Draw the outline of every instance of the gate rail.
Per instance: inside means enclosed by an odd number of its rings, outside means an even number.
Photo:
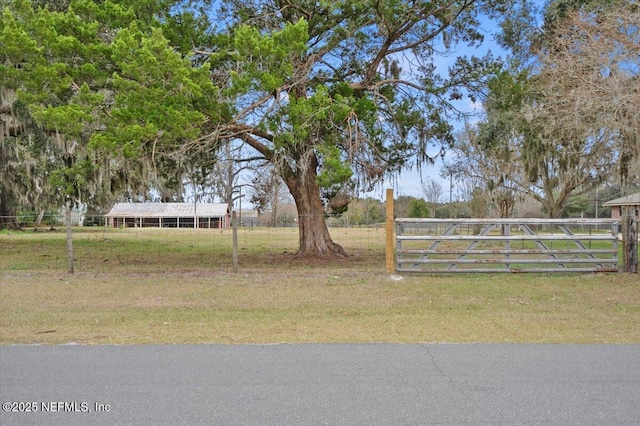
[[[396,219],[396,272],[450,273],[491,272],[618,272],[618,221],[614,219]]]

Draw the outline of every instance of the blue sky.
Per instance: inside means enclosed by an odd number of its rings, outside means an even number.
[[[442,203],[448,201],[450,190],[450,180],[440,176],[443,164],[450,157],[446,154],[444,161],[440,158],[432,165],[424,165],[419,173],[416,167],[410,170],[405,170],[398,176],[387,180],[380,186],[370,193],[363,194],[363,196],[369,196],[379,199],[384,199],[386,188],[393,188],[395,197],[403,195],[424,198],[421,182],[433,179],[441,183],[443,191]],[[481,57],[490,51],[495,57],[505,57],[506,53],[494,40],[494,34],[497,29],[495,23],[487,19],[483,23],[483,29],[485,33],[485,38],[481,48],[468,48],[462,45],[458,47],[457,54],[449,57],[438,58],[437,64],[442,73],[446,74],[447,69],[455,60],[459,56],[472,56]],[[457,107],[462,111],[469,114],[473,114],[468,121],[477,121],[483,110],[481,102],[474,102],[466,98],[457,102]],[[451,124],[457,129],[461,129],[463,121],[452,121]],[[454,180],[453,185],[453,199],[456,200],[458,196],[458,191]],[[433,147],[433,154],[437,153],[437,148]]]

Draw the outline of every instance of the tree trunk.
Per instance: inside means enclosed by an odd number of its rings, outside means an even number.
[[[550,219],[557,219],[561,218],[564,210],[565,209],[561,206],[557,205],[553,204],[555,205],[550,205],[549,208],[548,215]]]
[[[39,228],[40,224],[41,225],[45,212],[45,210],[40,210],[40,211],[36,219],[35,226],[34,224],[35,229]]]
[[[324,209],[320,196],[320,190],[316,181],[317,173],[317,158],[312,153],[306,166],[298,168],[296,173],[286,177],[285,181],[295,201],[298,215],[299,239],[299,249],[295,256],[299,257],[347,257],[346,253],[342,247],[334,242],[329,233],[324,214]]]
[[[10,203],[8,198],[9,198],[4,190],[0,188],[0,229],[18,229],[17,216],[17,208],[14,203]]]

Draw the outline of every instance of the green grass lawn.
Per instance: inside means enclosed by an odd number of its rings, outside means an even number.
[[[297,230],[240,229],[240,273],[230,273],[230,232],[162,230],[77,230],[75,240],[78,273],[67,275],[64,233],[34,233],[29,231],[0,235],[0,344],[31,343],[53,344],[75,342],[84,344],[342,342],[525,342],[564,343],[640,343],[640,278],[629,274],[515,274],[407,275],[400,280],[384,272],[383,229],[340,229],[335,236],[353,256],[342,261],[296,261],[291,254],[297,245]]]

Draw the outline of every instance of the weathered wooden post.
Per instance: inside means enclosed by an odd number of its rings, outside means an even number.
[[[386,192],[386,269],[387,273],[391,273],[395,272],[394,255],[394,208],[393,189],[387,189]]]
[[[638,222],[635,215],[635,209],[631,206],[626,206],[623,211],[622,222],[623,250],[623,256],[624,272],[638,274]]]
[[[65,213],[66,240],[67,249],[68,265],[67,272],[73,274],[74,272],[74,256],[72,234],[72,230],[71,203],[69,202],[66,208]]]
[[[238,227],[237,218],[237,212],[234,210],[232,214],[232,257],[233,271],[234,273],[238,272],[238,244],[237,225]]]

